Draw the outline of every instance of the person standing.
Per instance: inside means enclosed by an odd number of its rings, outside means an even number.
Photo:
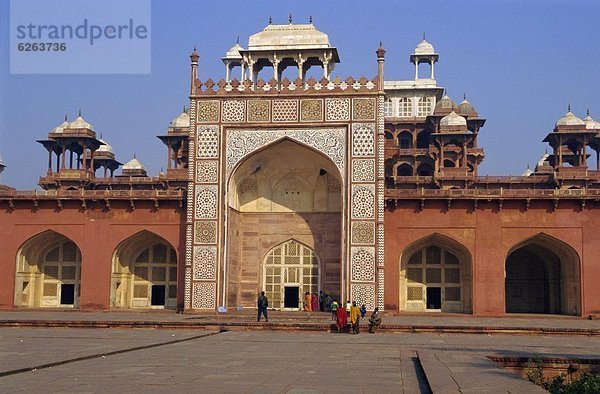
[[[311,309],[312,300],[311,296],[309,292],[306,292],[304,298],[304,310],[308,312],[311,312],[312,308]]]
[[[313,312],[319,311],[319,306],[318,297],[316,293],[313,293],[311,299],[311,308]]]
[[[375,332],[375,328],[380,326],[382,320],[380,316],[379,315],[379,309],[380,308],[376,307],[370,317],[369,322],[369,333],[373,333]]]
[[[340,305],[337,310],[336,315],[336,319],[338,331],[339,333],[343,332],[347,324],[347,314],[345,308],[341,305]]]
[[[366,306],[367,305],[363,304],[360,309],[361,315],[361,319],[364,319],[366,315],[367,309],[366,310]]]
[[[346,308],[345,309],[347,313],[348,319],[350,316],[350,312],[352,305],[352,304],[349,299],[346,304]]]
[[[350,311],[350,319],[352,327],[353,334],[359,334],[359,330],[360,316],[361,312],[360,311],[360,307],[357,306],[355,300],[352,304]]]
[[[260,322],[261,314],[263,314],[265,318],[266,322],[268,322],[268,316],[267,312],[268,304],[268,299],[265,295],[265,291],[262,291],[257,301],[258,311],[257,322]]]
[[[337,312],[339,305],[337,301],[338,300],[333,300],[331,304],[332,321],[334,321],[336,320]]]

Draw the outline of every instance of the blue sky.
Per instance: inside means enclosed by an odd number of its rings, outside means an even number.
[[[40,175],[46,173],[47,153],[35,140],[45,138],[50,129],[61,123],[65,113],[72,121],[80,108],[85,116],[112,146],[120,161],[127,162],[135,154],[154,175],[167,164],[165,146],[154,136],[166,133],[166,127],[188,102],[189,72],[189,54],[195,44],[200,54],[199,76],[201,80],[223,78],[225,70],[220,58],[239,36],[241,45],[246,47],[248,36],[263,29],[272,15],[273,23],[286,23],[291,12],[295,23],[306,23],[311,15],[317,28],[329,35],[331,43],[339,49],[341,61],[332,75],[343,77],[375,76],[377,66],[374,52],[381,39],[387,49],[385,75],[387,80],[413,78],[413,68],[407,59],[424,32],[441,57],[436,67],[436,80],[458,102],[464,93],[488,122],[481,132],[479,142],[487,152],[479,175],[515,175],[523,172],[528,162],[533,166],[546,147],[542,140],[570,103],[576,115],[584,118],[587,107],[596,119],[600,121],[600,2],[596,1],[378,1],[268,0],[254,1],[152,1],[152,70],[150,75],[9,75],[9,0],[0,0],[0,155],[8,167],[0,177],[0,182],[22,189],[34,188]]]

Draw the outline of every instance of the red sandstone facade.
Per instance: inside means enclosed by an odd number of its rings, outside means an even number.
[[[569,111],[545,139],[552,149],[533,170],[519,177],[485,177],[476,172],[485,155],[476,138],[485,121],[466,99],[458,106],[436,84],[432,70],[439,57],[424,38],[411,57],[417,74],[409,89],[405,81],[383,81],[384,49],[378,49],[378,75],[373,79],[328,80],[338,51],[327,45],[329,55],[305,63],[324,67],[324,79],[304,79],[304,60],[285,53],[288,48],[275,48],[284,58],[235,47],[226,55],[227,80],[199,82],[197,52],[192,53],[191,107],[171,122],[167,134],[158,137],[168,147],[168,170],[157,177],[148,176],[142,164],[134,157],[116,177],[113,172],[121,165],[106,142],[97,138],[92,126],[80,116],[53,129],[41,143],[48,152],[48,172],[40,179],[41,191],[17,191],[8,187],[0,187],[0,308],[79,308],[84,309],[169,308],[188,311],[241,306],[253,307],[257,292],[265,288],[277,308],[300,309],[302,293],[322,291],[342,300],[351,299],[392,312],[449,312],[491,316],[512,313],[564,314],[577,316],[600,315],[597,284],[600,280],[600,234],[600,171],[588,169],[588,149],[600,151],[600,124],[589,117],[581,120]],[[290,25],[290,31],[312,32],[310,45],[324,45],[325,39],[311,25]],[[293,81],[277,78],[278,67],[298,66],[299,78]],[[274,78],[266,82],[251,74],[271,65],[275,69]],[[243,81],[228,80],[233,67],[242,67]],[[421,63],[431,66],[431,78],[418,78]],[[335,153],[316,142],[317,138],[336,148]]]

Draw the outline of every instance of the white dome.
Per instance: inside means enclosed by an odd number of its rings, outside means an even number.
[[[145,171],[146,170],[145,166],[134,157],[134,158],[122,166],[122,169],[127,170],[134,170],[141,169]]]
[[[447,126],[466,126],[467,122],[465,118],[457,114],[453,110],[450,114],[442,118],[440,122],[440,125]]]
[[[304,49],[331,48],[327,34],[319,31],[315,28],[313,24],[290,24],[286,25],[269,25],[260,32],[250,36],[249,41],[248,50],[272,50],[295,49]]]
[[[96,152],[106,152],[113,153],[113,149],[112,146],[102,139],[98,140],[104,144],[105,145],[100,145]]]
[[[458,107],[459,111],[461,114],[470,115],[475,115],[477,112],[474,106],[465,98],[460,104]]]
[[[236,43],[233,47],[228,50],[224,58],[225,59],[242,59],[242,57],[239,51],[243,51],[245,49],[238,43]]]
[[[65,121],[50,131],[50,133],[63,133],[64,129],[68,127],[69,127],[69,123],[65,120]]]
[[[190,123],[190,118],[188,113],[184,110],[183,112],[171,121],[170,126],[170,127],[175,128],[180,128],[189,127]]]
[[[430,43],[424,38],[423,39],[415,48],[414,54],[421,55],[428,55],[435,54],[434,46]]]
[[[78,128],[83,128],[88,129],[93,131],[94,130],[92,125],[86,121],[85,121],[81,115],[79,115],[74,121],[69,124],[69,128],[75,129]]]
[[[600,122],[595,121],[592,117],[588,114],[583,120],[586,126],[586,129],[600,129]]]
[[[583,125],[585,124],[583,120],[582,120],[576,116],[569,110],[567,113],[556,122],[556,126],[570,126]]]

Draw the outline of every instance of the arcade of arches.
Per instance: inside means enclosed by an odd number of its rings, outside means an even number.
[[[228,190],[228,227],[226,269],[226,282],[227,306],[232,307],[240,305],[254,307],[256,300],[257,283],[268,291],[273,304],[281,307],[298,308],[302,291],[309,287],[311,291],[322,291],[338,298],[341,293],[342,184],[338,169],[328,158],[298,143],[286,139],[257,152],[244,160],[234,172],[230,180]]]

